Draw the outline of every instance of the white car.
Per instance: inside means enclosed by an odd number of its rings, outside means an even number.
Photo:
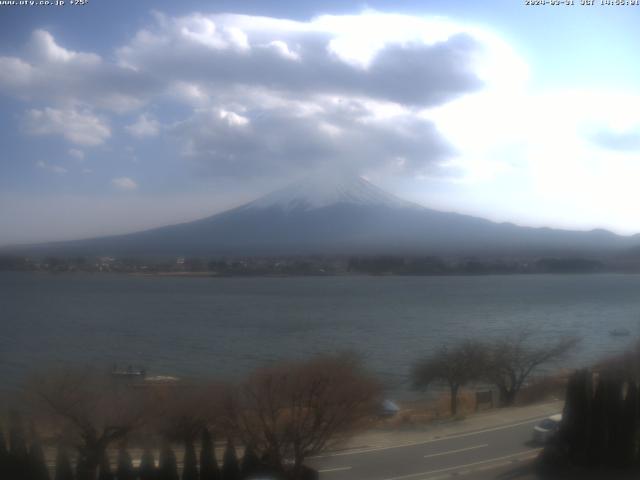
[[[394,401],[389,399],[386,399],[381,403],[379,411],[379,415],[383,417],[392,417],[400,412],[400,408]]]
[[[556,414],[551,416],[544,419],[535,426],[533,432],[533,441],[542,444],[547,442],[558,432],[562,419],[562,414]]]

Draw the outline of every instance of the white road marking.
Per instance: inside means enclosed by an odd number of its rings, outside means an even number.
[[[455,470],[476,466],[507,459],[527,454],[528,453],[538,452],[542,450],[540,447],[536,449],[530,449],[512,454],[480,461],[434,470],[423,472],[388,478],[384,480],[401,480],[419,477],[423,477],[423,480],[426,480],[425,476]]]
[[[459,449],[442,452],[433,454],[425,455],[424,458],[428,458],[446,455],[477,449],[486,447],[489,445],[487,444],[481,444],[483,445],[478,445]]]
[[[345,471],[350,470],[353,468],[349,466],[345,467],[340,467],[325,469],[318,470],[319,473],[327,473],[341,471]]]
[[[506,429],[537,422],[548,417],[549,415],[533,418],[516,423],[505,425],[464,433],[451,435],[433,439],[394,445],[383,447],[374,447],[366,449],[356,450],[322,455],[311,457],[309,458],[323,458],[362,454],[367,453],[394,449],[426,444],[453,439],[466,437],[494,431]]]

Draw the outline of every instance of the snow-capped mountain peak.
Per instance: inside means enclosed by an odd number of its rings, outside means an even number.
[[[299,210],[309,210],[326,207],[337,204],[348,204],[362,206],[381,206],[397,208],[403,207],[420,208],[418,205],[408,202],[388,193],[359,176],[355,175],[323,174],[308,177],[264,196],[248,204],[245,208],[266,208],[279,207],[286,211]]]

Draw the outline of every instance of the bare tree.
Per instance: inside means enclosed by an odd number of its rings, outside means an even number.
[[[108,446],[125,437],[133,430],[142,424],[150,410],[149,405],[142,389],[135,389],[119,384],[108,376],[92,370],[86,369],[51,373],[35,377],[27,389],[28,398],[32,403],[34,414],[41,417],[45,415],[49,421],[60,430],[69,433],[78,453],[78,480],[95,480],[98,466]]]
[[[577,346],[579,339],[572,337],[563,338],[551,344],[547,343],[541,346],[533,346],[531,340],[531,331],[521,331],[514,335],[507,336],[487,345],[484,366],[484,376],[487,381],[495,385],[498,389],[502,406],[508,406],[513,404],[519,391],[531,374],[542,365],[563,359]]]
[[[205,426],[217,426],[222,422],[221,417],[224,413],[225,403],[228,396],[229,387],[221,383],[209,383],[205,384],[185,384],[178,386],[164,386],[156,387],[154,396],[157,406],[155,412],[155,416],[149,424],[149,428],[158,433],[170,441],[193,442],[198,438]]]
[[[447,384],[450,394],[450,410],[452,415],[457,414],[459,389],[470,382],[480,379],[483,371],[484,359],[484,346],[478,342],[466,341],[456,347],[442,347],[433,355],[416,363],[412,371],[412,377],[414,388],[425,389],[434,384]]]
[[[246,445],[252,445],[276,471],[286,472],[289,478],[296,480],[302,475],[304,458],[320,453],[355,430],[363,419],[370,415],[378,397],[379,386],[363,369],[359,361],[350,354],[321,356],[305,362],[283,364],[258,371],[239,387],[233,402],[230,402],[230,418],[237,433]]]

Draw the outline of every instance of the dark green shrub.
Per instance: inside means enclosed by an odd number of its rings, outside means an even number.
[[[142,455],[139,470],[139,476],[140,480],[156,480],[158,474],[153,453],[149,448],[145,448]]]
[[[108,455],[106,450],[103,455],[99,465],[99,469],[98,480],[114,480],[114,478],[111,467],[111,463]]]
[[[118,480],[135,480],[136,476],[131,457],[125,447],[121,447],[118,452],[117,477]]]
[[[40,439],[34,428],[32,426],[31,431],[32,442],[28,454],[29,476],[29,480],[49,480],[50,477]]]
[[[200,480],[221,480],[221,473],[217,462],[213,440],[207,428],[204,428],[202,432],[202,438],[200,458]]]
[[[185,450],[184,454],[183,467],[182,480],[198,480],[197,458],[194,446],[192,441],[188,440],[185,443]]]
[[[222,476],[222,480],[240,480],[240,470],[236,453],[235,449],[231,440],[228,440],[223,459]]]
[[[179,480],[176,457],[171,447],[168,443],[165,443],[161,449],[160,456],[158,476],[158,480]]]
[[[248,445],[245,450],[242,461],[241,468],[241,474],[243,479],[249,479],[261,472],[260,471],[261,463],[252,445]]]
[[[73,473],[70,461],[66,450],[63,446],[59,445],[57,450],[55,471],[54,480],[73,480]]]

